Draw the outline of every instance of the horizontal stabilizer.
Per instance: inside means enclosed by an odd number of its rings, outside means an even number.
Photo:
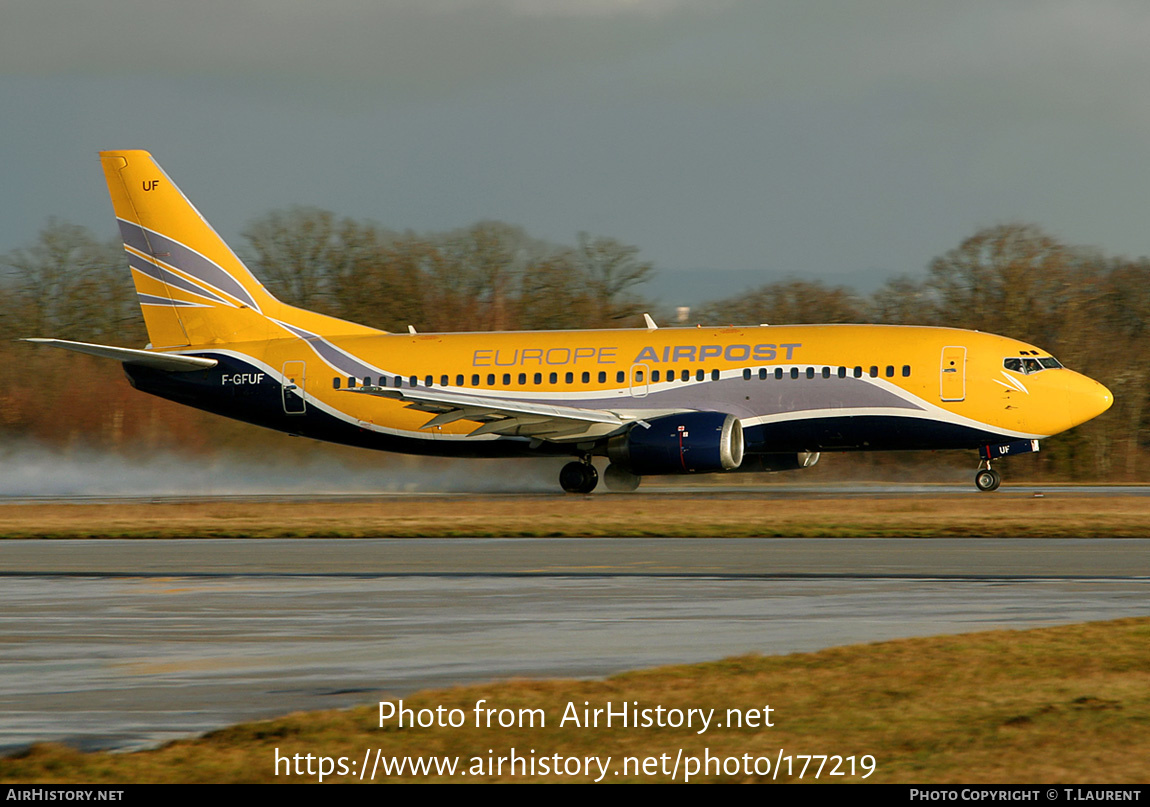
[[[218,362],[214,359],[100,345],[88,343],[46,338],[27,338],[19,341],[24,341],[120,361],[129,364],[150,367],[156,369],[175,372],[186,372],[206,369],[216,366]]]

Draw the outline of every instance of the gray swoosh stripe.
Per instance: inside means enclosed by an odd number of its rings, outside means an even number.
[[[119,226],[124,243],[146,254],[155,256],[161,253],[169,253],[164,262],[229,295],[258,311],[259,307],[249,293],[229,274],[215,263],[181,243],[134,223],[118,219]]]
[[[375,376],[379,375],[382,371],[370,365],[365,364],[343,352],[329,343],[320,336],[283,322],[277,320],[277,324],[281,325],[309,343],[319,356],[345,375],[361,378],[368,375]],[[384,375],[393,376],[390,372]]]
[[[674,386],[658,385],[661,389],[651,389],[646,396],[638,398],[628,396],[548,397],[532,396],[532,390],[519,388],[511,390],[493,389],[491,393],[517,400],[614,411],[645,408],[723,411],[742,417],[766,416],[790,413],[876,408],[924,411],[921,406],[862,379],[797,379],[743,380],[740,375],[717,380],[676,382]]]
[[[191,293],[203,297],[222,303],[230,305],[227,301],[210,291],[194,284],[161,267],[155,265],[130,252],[129,253],[129,265],[134,269],[160,282]]]
[[[180,301],[173,300],[169,298],[150,295],[142,293],[138,293],[139,301],[141,305],[154,305],[172,307],[202,307],[207,308],[208,306],[194,302]]]

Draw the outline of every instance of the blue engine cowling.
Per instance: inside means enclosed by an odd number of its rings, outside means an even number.
[[[742,462],[744,446],[741,422],[733,415],[717,412],[688,412],[651,419],[635,425],[625,434],[612,437],[608,443],[608,455],[612,462],[638,475],[652,475],[726,471],[737,469]]]
[[[746,456],[736,471],[749,473],[774,472],[797,470],[814,466],[818,461],[821,455],[817,452],[800,452],[794,453],[751,454]]]

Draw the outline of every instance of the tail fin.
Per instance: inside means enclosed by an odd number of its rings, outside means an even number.
[[[269,338],[267,315],[275,316],[280,306],[161,169],[148,152],[133,150],[101,152],[101,160],[152,346],[157,347],[176,347]]]
[[[370,335],[384,332],[281,303],[265,289],[145,150],[101,151],[101,160],[152,347],[172,348],[285,338],[307,338],[319,333]]]

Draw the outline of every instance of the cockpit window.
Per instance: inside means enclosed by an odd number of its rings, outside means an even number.
[[[1057,369],[1062,367],[1061,363],[1052,357],[1035,358],[1013,357],[1004,358],[1003,365],[1005,369],[1024,374],[1031,374],[1039,372],[1045,369]]]

